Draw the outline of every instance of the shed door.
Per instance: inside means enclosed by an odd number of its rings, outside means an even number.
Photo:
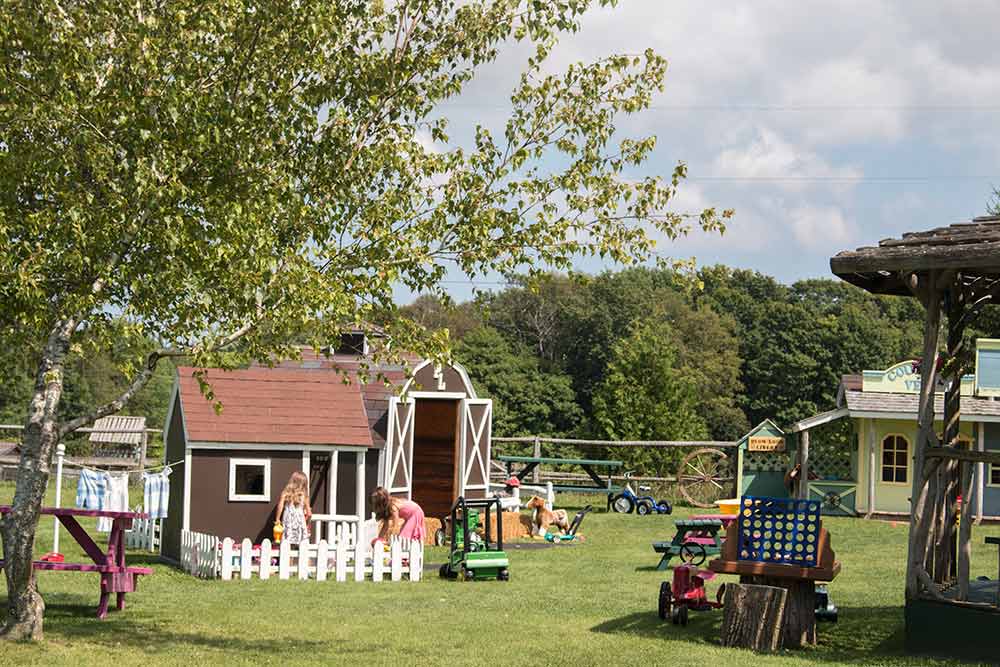
[[[403,495],[410,500],[412,493],[412,457],[413,449],[415,402],[411,399],[404,400],[397,397],[390,397],[388,428],[386,444],[386,465],[385,484],[390,493],[396,495]]]
[[[460,460],[459,495],[474,497],[484,497],[488,495],[489,485],[489,465],[491,453],[491,437],[492,403],[490,399],[470,399],[462,399],[461,405]]]

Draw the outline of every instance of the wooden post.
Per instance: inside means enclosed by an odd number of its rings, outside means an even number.
[[[537,458],[541,458],[541,445],[539,436],[535,436],[533,443],[533,457]],[[540,480],[538,466],[536,465],[532,471],[532,481],[534,484],[538,484]]]
[[[784,588],[760,585],[727,583],[725,589],[723,619],[721,629],[721,642],[723,646],[744,648],[762,652],[775,651],[782,648],[782,629],[788,592]]]
[[[945,295],[948,324],[947,348],[945,358],[947,371],[943,421],[942,446],[954,448],[959,445],[961,410],[961,384],[964,368],[961,362],[964,355],[963,325],[964,301],[961,290],[953,283]],[[957,501],[959,493],[959,463],[954,460],[942,460],[938,466],[938,484],[939,494],[935,500],[937,508],[937,522],[932,577],[936,584],[950,582],[955,572]]]
[[[941,292],[937,284],[938,271],[931,271],[921,277],[919,287],[926,310],[918,417],[919,431],[914,450],[913,478],[911,488],[911,507],[906,574],[905,596],[907,601],[917,600],[920,595],[922,574],[927,572],[926,554],[934,511],[928,511],[929,480],[924,474],[926,448],[931,443],[936,442],[934,424],[935,408],[934,403],[937,378],[936,366],[941,312]]]
[[[976,492],[976,525],[980,524],[983,518],[985,483],[985,477],[989,470],[984,463],[980,462],[976,464],[975,482]],[[985,422],[979,422],[976,429],[977,439],[977,448],[979,452],[985,452]]]
[[[959,588],[959,601],[967,601],[970,583],[971,542],[972,530],[972,504],[971,500],[974,487],[973,462],[963,462],[960,466],[962,474],[961,490],[962,498],[959,528],[958,532],[957,565],[957,576]]]
[[[809,455],[810,435],[809,430],[803,430],[800,434],[800,446],[799,457],[800,469],[798,494],[800,499],[808,499],[809,495],[808,484],[809,486]]]
[[[875,429],[875,420],[870,418],[866,420],[867,441],[869,452],[868,493],[868,510],[867,517],[872,517],[876,510],[875,502],[876,484],[876,476],[878,469],[877,447]]]

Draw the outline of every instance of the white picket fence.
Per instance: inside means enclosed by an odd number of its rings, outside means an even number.
[[[237,544],[229,537],[222,541],[220,575],[223,580],[260,578],[267,579],[274,576],[280,579],[297,578],[303,580],[325,581],[329,579],[341,582],[349,580],[362,581],[369,579],[378,582],[383,580],[400,581],[405,577],[412,581],[419,581],[423,566],[423,546],[420,542],[392,538],[386,550],[381,544],[376,550],[363,541],[351,544],[344,540],[328,544],[324,539],[315,544],[301,544],[295,547],[284,541],[276,550],[266,538],[256,549],[248,538]]]
[[[161,520],[149,519],[133,519],[132,529],[125,531],[125,540],[126,548],[135,549],[139,549],[159,553],[161,544]]]
[[[294,579],[317,581],[382,581],[421,580],[424,561],[423,543],[393,537],[387,547],[373,549],[368,540],[339,539],[330,543],[322,539],[318,543],[293,546],[285,541],[275,548],[267,538],[257,547],[248,539],[236,542],[230,538],[220,540],[213,536],[187,531],[182,531],[181,562],[185,571],[202,578],[241,579]]]
[[[181,552],[180,557],[182,568],[187,572],[199,578],[216,578],[219,573],[219,550],[220,541],[216,536],[192,531],[182,530],[181,539]]]

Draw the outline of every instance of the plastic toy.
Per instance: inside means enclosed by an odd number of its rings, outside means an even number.
[[[280,544],[283,534],[283,524],[279,521],[275,521],[273,528],[273,540],[275,544]]]
[[[652,496],[638,496],[631,486],[630,479],[635,471],[626,471],[623,475],[626,480],[626,485],[622,492],[611,499],[611,506],[616,513],[631,513],[635,511],[640,515],[647,515],[652,513],[663,514],[672,514],[672,507],[667,500],[656,501]],[[645,486],[639,486],[639,491],[649,491],[651,487]]]
[[[688,611],[706,611],[721,608],[725,585],[721,585],[717,592],[715,601],[709,601],[704,584],[716,576],[714,572],[699,569],[692,565],[680,565],[673,570],[673,585],[665,581],[661,583],[658,601],[658,613],[661,620],[665,620],[669,617],[674,625],[686,626],[688,621]]]
[[[586,515],[588,513],[594,509],[591,505],[588,505],[581,510],[575,516],[566,532],[562,535],[558,535],[551,532],[547,532],[544,537],[549,542],[557,543],[569,542],[573,542],[578,540],[582,540],[582,536],[577,536],[576,532]]]
[[[816,584],[815,591],[815,617],[817,621],[827,621],[836,623],[838,619],[838,609],[832,602],[829,597],[828,586],[825,584]]]
[[[479,499],[467,499],[460,496],[451,508],[449,520],[451,550],[448,561],[440,567],[439,573],[442,578],[461,578],[466,581],[492,579],[503,581],[509,580],[509,561],[502,544],[502,510],[499,498]],[[490,512],[496,512],[496,524],[497,534],[494,541],[490,529]],[[483,524],[484,537],[480,538],[475,529],[479,524],[480,511],[485,513]]]

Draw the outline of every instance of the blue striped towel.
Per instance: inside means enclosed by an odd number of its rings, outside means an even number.
[[[104,509],[105,494],[108,482],[107,473],[86,469],[82,469],[79,477],[76,500],[77,508],[92,510],[100,510]]]

